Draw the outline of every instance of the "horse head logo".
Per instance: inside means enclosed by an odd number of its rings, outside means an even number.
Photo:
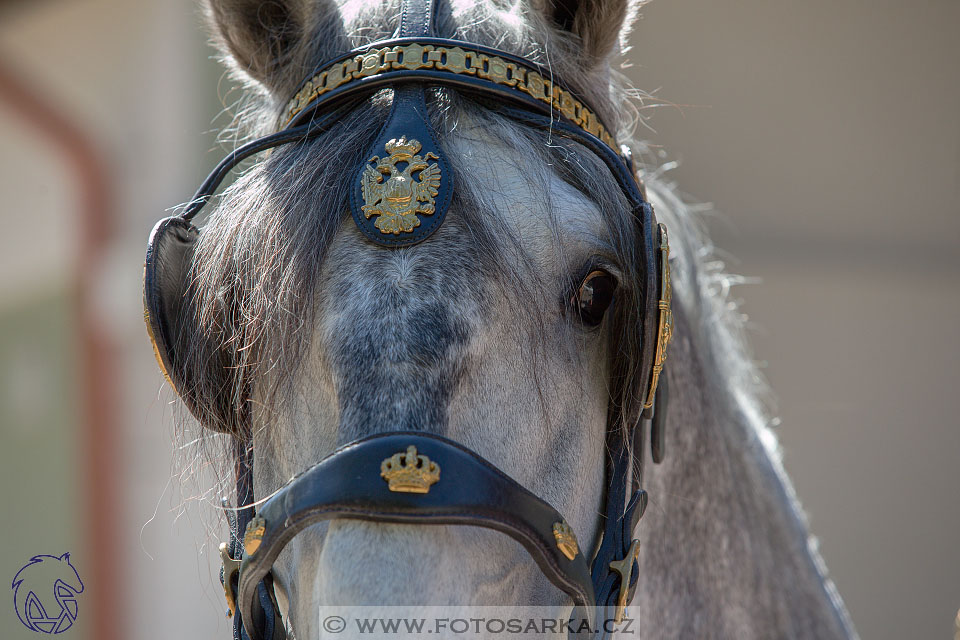
[[[40,555],[32,557],[28,563],[18,571],[12,582],[17,616],[26,627],[37,632],[49,634],[58,634],[70,628],[76,619],[78,611],[77,596],[83,591],[84,587],[79,575],[70,562],[70,554],[65,552],[62,556]]]

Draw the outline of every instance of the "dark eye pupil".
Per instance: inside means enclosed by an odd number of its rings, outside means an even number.
[[[603,318],[605,312],[612,302],[616,285],[614,278],[608,273],[601,271],[595,271],[590,273],[580,286],[575,302],[582,321],[589,326],[599,325]]]

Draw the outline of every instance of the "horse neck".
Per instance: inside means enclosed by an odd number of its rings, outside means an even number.
[[[675,304],[675,331],[668,366],[671,401],[667,421],[665,459],[659,466],[646,461],[645,480],[651,503],[636,532],[641,541],[639,585],[633,603],[641,637],[804,638],[844,638],[854,636],[842,605],[822,571],[823,566],[813,547],[791,486],[781,467],[761,441],[762,425],[756,425],[748,408],[737,401],[738,395],[726,386],[728,359],[711,357],[710,329],[680,304]]]

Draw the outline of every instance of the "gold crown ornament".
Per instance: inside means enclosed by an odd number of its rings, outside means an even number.
[[[385,148],[391,158],[397,161],[408,161],[420,151],[422,144],[417,140],[412,138],[408,140],[406,136],[402,136],[398,139],[392,139],[385,143]]]
[[[440,473],[440,466],[425,455],[418,455],[416,447],[411,444],[405,452],[398,452],[391,457],[383,460],[381,464],[381,475],[388,483],[389,490],[393,492],[419,493],[424,494],[429,492],[429,487],[439,481]]]

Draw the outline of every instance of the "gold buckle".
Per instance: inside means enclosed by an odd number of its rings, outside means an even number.
[[[655,394],[667,354],[667,348],[673,337],[672,294],[669,264],[669,247],[667,230],[664,224],[659,223],[659,234],[661,258],[661,282],[660,286],[661,296],[658,303],[659,313],[658,340],[649,389],[643,408],[647,409],[653,407]]]
[[[236,610],[236,597],[233,590],[232,583],[232,579],[235,574],[239,572],[241,564],[241,560],[236,560],[231,557],[229,552],[227,543],[224,542],[219,545],[219,549],[222,563],[223,573],[223,585],[225,597],[228,607],[228,617],[234,617]]]
[[[633,539],[626,555],[622,560],[616,561],[611,561],[609,564],[610,569],[617,572],[620,577],[620,588],[615,613],[614,621],[617,625],[622,622],[624,618],[630,586],[633,565],[637,558],[639,553],[639,539]]]

